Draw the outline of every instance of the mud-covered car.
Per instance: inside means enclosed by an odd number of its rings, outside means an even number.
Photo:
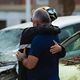
[[[4,73],[3,72],[8,70],[5,66],[12,66],[13,64],[13,68],[11,67],[12,68],[9,67],[9,71],[11,69],[12,70],[14,67],[16,63],[17,59],[16,60],[16,55],[15,54],[19,47],[20,38],[23,30],[26,28],[32,27],[33,26],[32,22],[27,22],[29,23],[25,23],[21,24],[8,27],[1,30],[0,31],[0,74]],[[53,22],[52,23],[52,24],[60,27],[61,28],[61,32],[59,36],[61,42],[67,38],[69,37],[76,32],[80,30],[80,16],[63,16],[65,17],[60,17]],[[5,67],[5,70],[2,69],[2,67]],[[1,74],[0,76],[1,78]],[[4,78],[3,80],[5,80]]]

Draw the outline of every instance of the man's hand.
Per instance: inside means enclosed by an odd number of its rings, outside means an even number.
[[[56,44],[50,47],[50,52],[53,54],[58,53],[62,51],[62,47],[55,41],[53,42]]]
[[[18,60],[18,61],[22,61],[26,56],[25,54],[20,52],[19,50],[16,54],[16,56]]]

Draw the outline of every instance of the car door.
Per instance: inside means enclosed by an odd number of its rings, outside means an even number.
[[[76,33],[72,36],[67,39],[61,43],[65,48],[67,52],[65,58],[69,58],[77,56],[80,56],[80,31]]]
[[[75,23],[77,24],[72,24],[64,27],[61,29],[61,33],[59,34],[60,42],[64,41],[66,39],[76,32],[80,30],[80,23]]]

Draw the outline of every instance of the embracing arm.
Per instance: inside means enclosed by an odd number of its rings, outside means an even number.
[[[26,57],[23,61],[23,64],[26,68],[31,69],[35,68],[35,67],[37,64],[39,59],[37,57],[30,55],[29,55],[27,59]]]
[[[39,44],[39,41],[35,39],[33,39],[32,42],[31,47],[28,53],[28,57],[26,58],[22,58],[22,60],[21,60],[23,64],[26,68],[31,69],[35,68],[39,60],[39,56],[41,52],[41,48],[42,46],[43,45]],[[19,58],[20,57],[24,54],[20,52],[19,53],[17,56],[18,60]]]
[[[16,55],[18,60],[22,62],[25,67],[29,69],[33,69],[36,65],[39,59],[36,57],[32,55],[28,55],[28,57],[24,57],[24,54],[18,51],[18,53]]]
[[[64,57],[66,55],[66,51],[64,47],[63,46],[58,44],[59,43],[54,43],[56,44],[50,47],[50,52],[53,54],[57,54],[59,57],[60,58]]]

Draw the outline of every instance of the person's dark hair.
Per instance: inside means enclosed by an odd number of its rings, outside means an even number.
[[[42,21],[44,23],[50,23],[51,21],[49,14],[44,10],[42,9],[37,8],[39,9],[37,9],[33,12],[33,16],[32,19],[38,19]]]

